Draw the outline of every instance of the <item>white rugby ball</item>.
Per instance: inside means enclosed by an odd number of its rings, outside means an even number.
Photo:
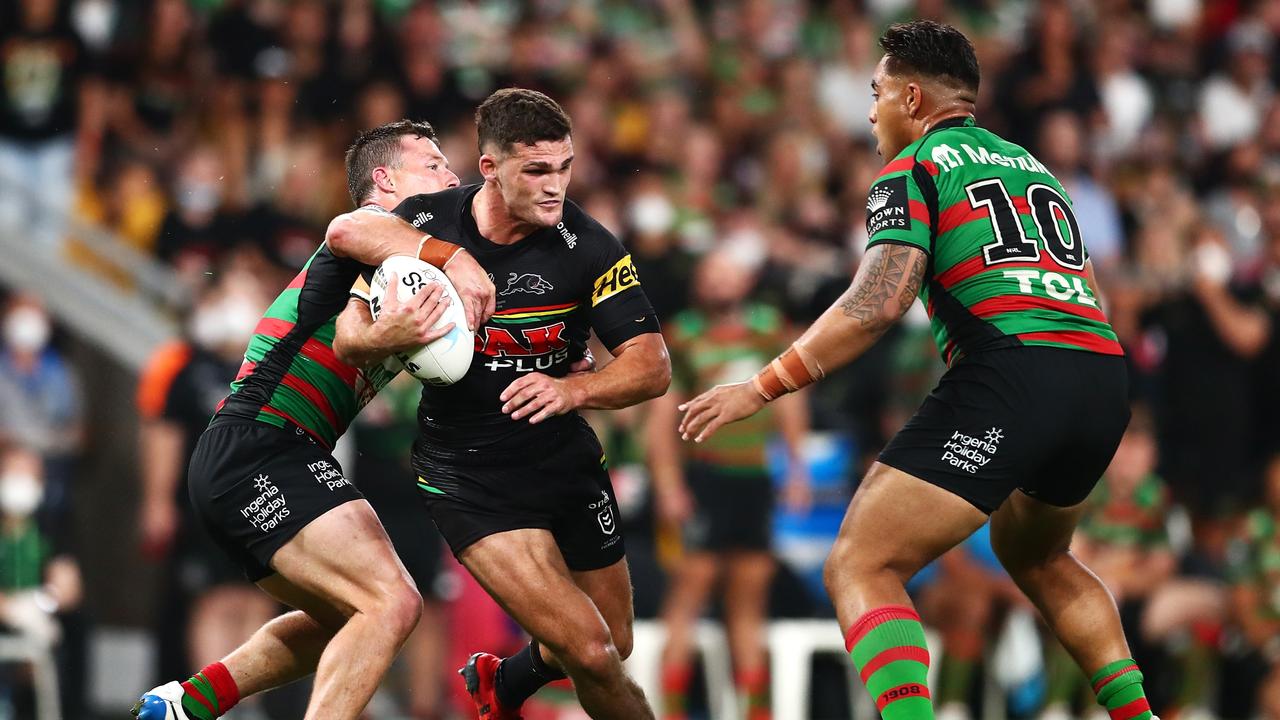
[[[456,290],[443,271],[419,259],[407,256],[393,256],[386,259],[375,272],[370,287],[370,304],[373,317],[377,320],[388,292],[388,283],[394,274],[396,280],[398,300],[405,302],[434,283],[442,285],[450,302],[435,327],[453,323],[454,327],[448,335],[440,338],[416,351],[397,353],[396,357],[411,374],[428,384],[438,386],[448,386],[460,380],[470,368],[474,350],[473,333],[468,329],[463,303]]]

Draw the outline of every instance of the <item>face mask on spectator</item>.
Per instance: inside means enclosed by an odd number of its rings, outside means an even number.
[[[203,214],[211,212],[217,208],[221,199],[220,190],[216,184],[196,181],[180,181],[177,190],[177,202],[184,211],[195,214]]]
[[[675,209],[667,198],[659,193],[647,193],[633,199],[628,208],[628,218],[633,228],[638,232],[645,235],[659,235],[665,233],[671,229],[675,221]]]
[[[43,486],[37,477],[24,473],[16,472],[6,474],[0,477],[0,512],[9,517],[26,517],[33,513],[39,504],[43,493]]]
[[[233,296],[229,296],[217,302],[200,307],[193,314],[189,322],[188,330],[193,340],[204,348],[217,349],[229,344],[241,345],[247,342],[258,322],[261,314],[253,302]]]
[[[51,329],[47,317],[38,309],[27,307],[21,307],[10,312],[4,323],[4,337],[7,344],[13,349],[28,352],[36,352],[44,348],[48,341]]]

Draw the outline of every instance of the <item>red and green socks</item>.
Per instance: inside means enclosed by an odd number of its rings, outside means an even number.
[[[1098,704],[1106,708],[1111,720],[1150,720],[1153,716],[1142,685],[1143,677],[1134,660],[1126,658],[1106,665],[1092,677],[1091,684],[1097,697]]]
[[[663,696],[662,720],[686,720],[688,713],[688,695],[693,676],[692,668],[686,663],[667,666],[662,669],[661,679]]]
[[[744,703],[745,720],[770,720],[772,716],[770,699],[769,676],[767,668],[762,666],[752,670],[740,671],[735,674],[735,684],[738,695]]]
[[[238,689],[228,670],[221,662],[215,662],[194,675],[188,680],[181,683],[185,692],[182,701],[183,708],[187,715],[194,720],[214,720],[232,709],[238,702],[240,698]]]
[[[912,608],[904,606],[885,606],[870,611],[853,624],[846,636],[846,646],[865,686],[871,694],[884,720],[931,720],[934,716],[927,681],[929,658],[923,627],[919,616]]]

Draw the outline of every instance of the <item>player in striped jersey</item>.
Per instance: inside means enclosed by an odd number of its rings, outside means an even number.
[[[356,414],[396,373],[391,365],[358,368],[339,360],[332,348],[337,319],[359,274],[394,254],[415,255],[444,269],[467,305],[468,322],[477,328],[494,311],[494,289],[486,274],[466,250],[425,235],[388,211],[406,198],[458,186],[430,125],[404,120],[362,133],[347,154],[348,186],[358,209],[332,222],[326,240],[259,321],[238,376],[192,454],[188,483],[197,516],[215,541],[267,594],[296,609],[267,623],[244,645],[182,683],[172,682],[146,693],[132,711],[139,720],[215,720],[242,698],[315,673],[314,689],[305,718],[358,718],[421,613],[421,598],[372,508],[343,473],[330,451]],[[443,310],[442,289],[436,285],[405,303],[391,301],[373,332],[391,352],[419,347],[445,335],[453,325],[432,329]]]
[[[903,586],[914,573],[990,520],[993,546],[999,558],[1089,677],[1113,720],[1144,720],[1152,715],[1113,602],[1106,588],[1068,550],[1085,499],[1111,459],[1128,420],[1127,379],[1121,349],[1104,315],[1070,200],[1050,171],[1026,151],[977,126],[973,115],[979,80],[978,62],[967,38],[950,26],[923,21],[892,26],[880,40],[885,54],[872,77],[873,104],[869,118],[886,165],[869,193],[867,213],[868,248],[851,287],[803,336],[750,382],[719,386],[686,404],[681,433],[700,442],[724,424],[751,415],[771,400],[813,382],[862,353],[921,296],[948,371],[914,417],[887,446],[857,491],[827,564],[825,577],[854,663],[886,720],[934,717],[926,679],[929,658],[920,621]]]

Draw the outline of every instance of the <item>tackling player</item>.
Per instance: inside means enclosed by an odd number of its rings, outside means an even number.
[[[476,356],[466,377],[449,387],[424,387],[413,459],[423,500],[455,556],[535,640],[520,653],[504,660],[486,653],[476,653],[462,672],[482,719],[515,718],[522,702],[547,682],[570,675],[583,708],[594,718],[652,718],[640,689],[626,676],[621,663],[631,649],[632,595],[615,499],[599,441],[576,409],[625,407],[664,394],[670,380],[670,365],[656,318],[628,255],[617,239],[566,197],[574,155],[570,120],[557,103],[539,92],[507,88],[491,95],[476,112],[483,183],[407,200],[394,211],[431,235],[466,247],[498,282],[497,311],[476,335]],[[362,303],[353,303],[344,314],[336,349],[351,362],[369,362],[387,354],[361,330],[376,327]],[[615,359],[598,372],[570,374],[593,330]]]
[[[886,720],[934,717],[925,677],[929,660],[922,627],[903,586],[916,572],[990,519],[993,550],[1086,674],[1113,720],[1139,720],[1152,716],[1113,601],[1104,585],[1068,551],[1085,499],[1108,464],[1128,422],[1127,377],[1121,348],[1100,308],[1093,276],[1072,207],[1059,181],[1028,152],[975,125],[973,114],[979,81],[977,59],[967,38],[950,26],[922,21],[891,26],[879,41],[885,52],[873,75],[870,120],[886,165],[870,191],[867,217],[868,249],[850,288],[800,339],[749,382],[719,386],[686,404],[681,433],[700,442],[722,425],[756,413],[765,403],[808,384],[860,355],[903,314],[919,293],[929,312],[939,350],[950,368],[916,414],[887,446],[856,492],[824,572],[853,661]]]
[[[493,308],[493,285],[467,251],[425,235],[386,211],[406,198],[458,185],[428,124],[400,121],[361,134],[347,154],[348,185],[358,209],[332,221],[325,242],[260,320],[238,376],[197,445],[190,462],[189,491],[197,516],[215,541],[267,594],[296,609],[269,622],[242,646],[183,683],[171,682],[146,693],[132,711],[141,720],[177,717],[183,720],[211,720],[227,712],[241,698],[316,673],[313,692],[305,718],[356,719],[419,617],[422,601],[370,505],[344,476],[330,450],[365,403],[399,370],[391,365],[359,369],[339,361],[332,349],[336,318],[359,274],[394,254],[415,255],[444,269],[468,305],[468,323],[480,324]],[[392,350],[411,350],[445,335],[453,326],[431,329],[443,311],[443,292],[437,284],[404,304],[391,297],[374,332]]]

